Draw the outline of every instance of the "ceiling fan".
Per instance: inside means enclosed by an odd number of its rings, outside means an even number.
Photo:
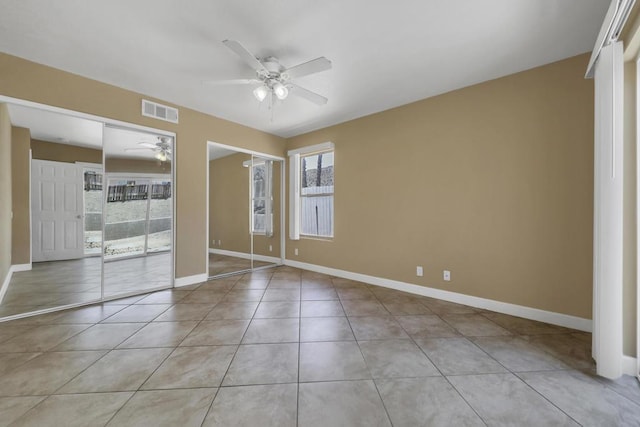
[[[258,58],[247,50],[242,44],[234,40],[224,40],[223,44],[235,53],[256,72],[256,77],[251,79],[240,79],[211,82],[216,85],[233,84],[260,84],[252,91],[258,101],[263,102],[269,94],[273,102],[273,96],[280,100],[284,100],[291,93],[319,105],[327,104],[327,98],[293,83],[291,80],[331,69],[332,65],[331,61],[324,57],[320,57],[304,63],[288,68],[281,65],[277,58],[271,56],[263,58]]]
[[[155,153],[154,157],[162,162],[166,161],[171,158],[172,151],[171,144],[171,138],[158,136],[157,138],[157,142],[142,141],[137,144],[140,148],[127,148],[123,151],[129,152],[134,151],[150,150]]]

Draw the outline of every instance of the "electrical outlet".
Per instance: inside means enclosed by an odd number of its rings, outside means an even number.
[[[294,253],[297,257],[299,253],[298,251],[298,248],[296,248],[294,249]]]
[[[423,276],[423,267],[421,266],[417,266],[416,269],[416,276],[421,277]]]
[[[444,270],[443,273],[443,277],[444,281],[450,281],[451,279],[451,272],[448,270]]]
[[[218,246],[221,246],[221,240],[218,240]]]
[[[273,249],[272,245],[269,245],[269,252],[272,252],[273,250]]]

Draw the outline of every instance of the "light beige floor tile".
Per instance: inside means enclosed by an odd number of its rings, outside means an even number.
[[[16,336],[21,335],[34,328],[36,325],[25,325],[21,326],[16,324],[13,322],[9,322],[5,323],[0,323],[0,343],[4,342]]]
[[[116,323],[112,324],[97,324],[92,326],[55,347],[55,351],[76,350],[109,350],[116,347],[145,325],[141,323]]]
[[[297,302],[276,301],[278,302],[261,302],[256,311],[254,317],[255,319],[264,318],[298,318],[300,315],[300,303]]]
[[[300,348],[300,382],[345,380],[366,379],[370,379],[371,375],[360,350],[355,342],[320,342],[316,343],[301,343]]]
[[[439,315],[452,314],[473,314],[477,312],[474,308],[467,306],[446,301],[428,298],[422,300],[422,303],[428,307],[432,312]]]
[[[416,302],[383,302],[384,306],[390,314],[397,316],[416,315],[427,315],[432,313],[426,306],[420,303]]]
[[[0,377],[0,394],[7,396],[30,395],[46,395],[54,392],[105,354],[105,351],[74,351],[72,352],[56,352],[43,354],[23,364],[10,373]]]
[[[182,341],[181,346],[223,345],[239,344],[250,322],[249,320],[217,320],[213,321],[203,321],[193,329],[191,333]]]
[[[127,307],[108,318],[102,321],[105,323],[120,323],[149,322],[171,307],[169,304],[146,304],[142,305],[132,305]]]
[[[238,350],[223,381],[223,386],[240,385],[287,383],[296,382],[298,378],[298,343],[286,343],[284,344],[269,344],[241,345]]]
[[[390,314],[381,303],[376,300],[347,299],[341,301],[345,312],[347,316],[387,316]]]
[[[429,358],[444,375],[480,374],[483,373],[502,373],[507,371],[504,367],[476,346],[466,338],[461,337],[459,338],[440,338],[416,339],[416,343],[420,346]]]
[[[345,316],[344,310],[340,301],[301,301],[301,317],[322,317]]]
[[[254,317],[246,332],[242,340],[242,344],[268,343],[291,342],[299,342],[299,324],[300,322],[298,318],[288,319],[257,319]]]
[[[225,426],[250,427],[256,426],[291,427],[296,426],[297,410],[297,384],[277,384],[275,385],[265,385],[230,387],[225,387],[219,390],[211,409],[202,427]]]
[[[32,359],[42,354],[43,353],[7,353],[3,354],[0,354],[0,377],[8,374],[14,371],[18,367],[22,365]]]
[[[267,289],[264,294],[262,301],[299,301],[301,293],[299,289]]]
[[[172,353],[143,385],[141,389],[161,389],[182,388],[219,387],[238,346],[206,346],[204,347],[179,347]]]
[[[156,318],[155,317],[154,322],[165,322],[188,321],[198,321],[203,320],[210,311],[214,308],[215,304],[180,304],[180,303],[173,306]]]
[[[40,325],[33,328],[0,344],[0,353],[17,352],[39,352],[51,349],[62,342],[88,328],[90,325],[84,324],[82,325]]]
[[[267,289],[300,289],[301,285],[300,279],[278,279],[272,278],[269,283]]]
[[[392,316],[381,316],[379,317],[351,317],[349,320],[356,338],[358,340],[394,339],[409,338],[400,325]]]
[[[51,396],[16,421],[13,426],[48,426],[83,427],[92,425],[99,426],[105,425],[109,420],[125,403],[133,393],[127,392],[118,392],[116,393],[104,393],[57,395]]]
[[[483,419],[488,425],[497,426],[577,426],[578,424],[515,376],[511,374],[491,374],[487,375],[454,376],[447,378],[469,404]]]
[[[314,318],[300,318],[300,341],[304,342],[319,341],[342,341],[355,340],[351,327],[346,317],[318,317]]]
[[[334,300],[338,300],[338,295],[333,288],[323,288],[303,287],[301,291],[301,300],[306,301]]]
[[[195,328],[198,323],[197,321],[181,321],[179,322],[157,322],[149,323],[117,347],[120,348],[143,348],[166,347],[175,347]]]
[[[211,305],[220,302],[224,297],[227,292],[223,290],[224,291],[210,291],[198,289],[192,292],[181,300],[180,303],[187,304],[207,304]]]
[[[373,381],[366,380],[364,381],[352,381],[305,383],[299,384],[299,402],[298,425],[302,427],[349,426],[363,426],[374,427],[391,426],[390,422]]]
[[[199,427],[204,419],[217,389],[198,388],[194,389],[147,391],[140,391],[135,394],[108,424],[109,427],[142,426],[164,426]]]
[[[567,369],[568,366],[548,353],[526,341],[518,337],[506,336],[508,337],[474,337],[472,341],[509,370],[513,372],[537,371]]]
[[[511,316],[504,314],[484,311],[482,315],[497,324],[513,333],[523,335],[532,335],[547,334],[566,333],[571,332],[571,330],[561,327],[544,323],[522,318]]]
[[[416,377],[431,376],[437,376],[441,374],[415,343],[410,340],[384,340],[382,341],[361,341],[358,343],[361,349],[366,362],[374,378]]]
[[[397,316],[396,319],[407,333],[413,338],[426,338],[449,337],[455,337],[460,336],[459,332],[442,320],[439,316],[433,315],[416,315],[414,316]]]
[[[259,303],[257,302],[241,302],[237,303],[223,302],[216,305],[205,318],[205,320],[222,320],[226,319],[233,320],[238,320],[251,319],[253,316]]]
[[[133,349],[113,350],[100,360],[75,378],[59,390],[58,393],[81,393],[137,390],[140,385],[145,381],[170,353],[172,349],[164,348],[158,349]]]
[[[376,297],[372,292],[365,288],[337,288],[336,291],[341,301],[348,300],[364,300],[377,301]]]
[[[25,396],[23,397],[10,397],[0,398],[0,427],[8,426],[17,419],[40,402],[45,399],[45,396]]]
[[[466,336],[493,336],[510,335],[512,333],[479,314],[447,314],[442,316],[442,319],[457,330],[457,331]]]
[[[264,290],[258,289],[243,289],[241,290],[232,290],[228,292],[225,296],[223,300],[225,302],[259,302],[262,298],[265,292]]]
[[[617,393],[583,372],[575,371],[562,371],[558,372],[535,372],[518,374],[522,379],[547,399],[583,426],[623,426],[640,425],[640,406],[625,398],[621,398]]]
[[[80,324],[87,323],[91,324],[99,322],[109,317],[123,309],[123,306],[113,305],[105,305],[99,304],[92,306],[84,307],[76,309],[63,311],[60,315],[52,319],[51,323],[56,324]]]
[[[427,426],[432,427],[467,426],[485,426],[481,419],[462,398],[446,379],[441,377],[426,377],[424,378],[381,379],[375,381],[385,406],[394,426],[399,427]]]
[[[147,296],[136,302],[136,304],[175,304],[179,302],[191,293],[191,291],[177,290],[171,289],[152,293]]]

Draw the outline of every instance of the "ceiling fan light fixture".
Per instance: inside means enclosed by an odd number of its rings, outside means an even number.
[[[268,88],[265,86],[260,86],[255,89],[254,89],[253,93],[256,99],[260,102],[264,101],[268,93]]]
[[[285,85],[281,84],[283,83],[277,82],[279,83],[274,84],[273,89],[274,93],[279,100],[283,100],[287,98],[289,92]]]

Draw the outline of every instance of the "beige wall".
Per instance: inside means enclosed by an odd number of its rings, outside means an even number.
[[[78,162],[82,162],[102,164],[102,150],[100,150],[59,143],[55,143],[33,139],[31,142],[32,156],[34,159],[54,161],[71,163]]]
[[[0,287],[7,276],[12,262],[11,258],[12,250],[12,222],[11,217],[12,203],[11,205],[12,195],[11,158],[11,124],[7,106],[4,104],[0,104],[0,282]]]
[[[209,204],[209,247],[246,253],[250,253],[249,220],[249,170],[242,166],[243,162],[251,159],[251,155],[240,153],[210,161],[209,188],[210,195]],[[254,235],[253,250],[254,254],[276,257],[280,258],[280,241],[281,167],[280,162],[274,161],[273,168],[274,227],[272,236]],[[222,240],[222,245],[218,246],[217,240]],[[268,251],[271,244],[273,251]]]
[[[592,316],[593,136],[593,82],[583,78],[589,55],[584,55],[491,81],[289,139],[288,150],[332,140],[335,144],[335,237],[332,241],[313,240],[287,241],[287,258],[295,260],[587,318]],[[442,270],[451,270],[452,282],[442,281]],[[414,275],[418,265],[424,266],[424,278]]]
[[[210,161],[209,182],[209,191],[210,195],[209,204],[209,245],[213,248],[245,253],[250,253],[251,249],[249,226],[249,176],[248,169],[243,166],[243,162],[251,159],[251,154],[239,153]],[[221,245],[216,244],[221,239]],[[215,246],[211,243],[215,240]]]
[[[12,196],[12,207],[13,211],[12,230],[12,264],[28,264],[31,262],[30,247],[31,243],[30,226],[30,159],[29,155],[31,138],[29,129],[17,127],[12,127],[11,154]]]
[[[176,185],[176,277],[182,277],[207,273],[206,248],[206,183],[207,140],[279,156],[284,154],[284,139],[192,110],[177,106],[180,110],[180,124],[173,124],[141,116],[141,98],[176,106],[170,103],[83,77],[21,59],[7,54],[0,54],[0,67],[2,74],[0,81],[0,95],[17,98],[173,132],[177,134],[175,151]]]

